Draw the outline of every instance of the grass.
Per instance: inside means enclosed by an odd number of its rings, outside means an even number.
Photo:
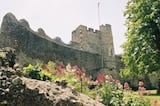
[[[151,90],[151,94],[147,95],[144,95],[144,97],[145,99],[150,101],[151,105],[152,106],[160,106],[160,95],[158,95],[156,94],[156,90]]]
[[[158,95],[156,94],[156,90],[150,90],[150,94],[146,95],[148,94],[144,94],[143,96],[146,101],[150,101],[151,105],[152,106],[160,106],[160,95]],[[135,91],[131,91],[129,92],[124,92],[125,94],[132,93],[130,94],[137,96],[135,95],[139,95],[138,91],[134,92]]]
[[[145,96],[143,97],[150,101],[151,105],[152,106],[160,106],[160,96],[148,95],[150,96]]]
[[[152,106],[160,106],[160,96],[148,95],[149,96],[144,96],[144,98],[150,101],[151,105]]]

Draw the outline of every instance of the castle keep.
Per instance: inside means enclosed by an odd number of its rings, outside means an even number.
[[[108,24],[104,25],[101,25],[99,29],[100,30],[95,30],[91,28],[87,28],[86,26],[81,25],[72,32],[72,39],[71,44],[72,42],[72,47],[77,48],[81,50],[86,51],[92,53],[96,53],[101,55],[101,64],[103,68],[111,69],[115,68],[115,59],[114,50],[113,39],[112,35],[111,26]]]
[[[0,31],[0,47],[8,47],[8,46],[13,48],[16,49],[17,53],[17,60],[21,62],[24,62],[24,64],[31,63],[33,62],[33,59],[38,59],[48,63],[49,60],[54,61],[63,61],[65,64],[70,63],[73,65],[78,65],[79,67],[83,67],[87,70],[87,74],[95,74],[101,69],[107,69],[111,70],[116,67],[115,65],[115,61],[114,48],[112,35],[111,26],[107,24],[105,25],[101,25],[98,31],[91,28],[87,28],[86,26],[81,25],[75,29],[72,33],[72,39],[70,44],[64,44],[60,38],[57,38],[53,39],[46,35],[46,34],[42,28],[39,28],[38,31],[33,31],[30,27],[27,21],[23,19],[19,20],[17,20],[15,16],[13,14],[9,13],[4,16]],[[23,54],[25,55],[20,55]]]

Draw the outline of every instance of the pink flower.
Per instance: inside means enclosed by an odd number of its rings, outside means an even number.
[[[105,74],[101,73],[97,75],[97,79],[95,80],[99,81],[97,82],[101,84],[105,82]]]
[[[116,80],[117,85],[119,82],[120,84],[120,80]]]
[[[76,65],[74,66],[72,66],[72,70],[76,71],[80,70],[78,66]]]
[[[56,69],[55,74],[58,75],[64,75],[66,70],[64,69],[62,64],[60,64],[60,65],[56,67]]]
[[[80,77],[85,76],[85,69],[83,67],[80,71],[79,67],[76,72],[76,75]]]

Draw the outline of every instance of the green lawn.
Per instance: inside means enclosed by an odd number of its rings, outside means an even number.
[[[144,98],[145,98],[151,102],[152,106],[160,106],[160,96],[152,95],[145,95]]]
[[[152,106],[160,106],[160,95],[156,95],[156,90],[150,90],[150,94],[148,95],[146,94],[141,97],[145,97],[143,98],[147,100],[145,101],[150,101],[151,105]],[[127,96],[128,93],[132,93],[130,94],[137,96],[135,95],[139,95],[140,94],[136,91],[137,92],[132,91],[128,92],[124,92]]]
[[[144,99],[145,98],[151,102],[152,106],[160,106],[160,95],[156,95],[156,90],[151,90],[151,94],[149,95],[144,95]]]

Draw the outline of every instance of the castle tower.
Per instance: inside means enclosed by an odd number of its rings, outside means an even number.
[[[95,30],[91,28],[87,28],[86,26],[81,25],[75,29],[72,33],[72,47],[85,51],[93,53],[96,53],[102,56],[101,61],[102,66],[101,67],[109,70],[113,70],[115,67],[115,58],[114,49],[112,33],[111,29],[111,25],[105,24],[107,25],[102,25],[100,26],[100,30]]]
[[[74,47],[76,44],[76,48],[79,48],[80,50],[87,51],[92,53],[96,53],[100,54],[101,48],[100,50],[101,46],[100,48],[101,45],[99,45],[100,43],[100,31],[92,29],[93,28],[88,28],[85,26],[81,25],[72,32],[72,43],[74,43]]]
[[[113,70],[115,67],[115,56],[114,51],[113,38],[111,29],[111,25],[107,24],[106,25],[102,25],[100,26],[101,38],[101,48],[102,62],[102,67],[107,68],[105,69]]]

